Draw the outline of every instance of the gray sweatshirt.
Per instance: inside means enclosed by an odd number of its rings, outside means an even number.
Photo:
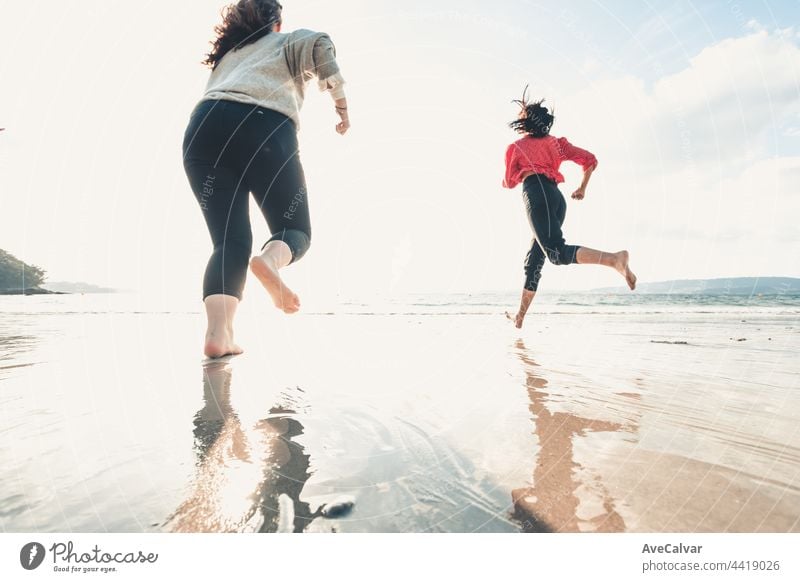
[[[219,62],[212,72],[201,100],[222,99],[257,105],[285,114],[294,121],[296,128],[299,128],[299,112],[302,107],[306,85],[313,77],[317,77],[321,91],[329,90],[335,99],[344,97],[342,78],[335,57],[335,48],[328,34],[300,29],[290,33],[271,32],[258,40],[239,49],[229,51]]]

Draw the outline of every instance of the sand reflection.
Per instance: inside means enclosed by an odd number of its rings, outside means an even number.
[[[194,435],[196,467],[186,498],[166,521],[165,529],[177,532],[301,532],[316,517],[300,499],[300,494],[309,476],[309,456],[293,438],[303,433],[303,426],[295,417],[295,411],[280,403],[271,408],[265,418],[249,428],[242,425],[238,414],[231,404],[231,389],[234,369],[231,362],[213,362],[203,366],[204,405],[196,414],[194,420]]]
[[[574,460],[574,438],[592,432],[605,432],[632,431],[636,427],[595,419],[585,418],[563,412],[551,412],[548,407],[547,380],[537,372],[538,365],[533,359],[521,339],[514,344],[525,369],[527,389],[540,448],[533,476],[533,486],[512,490],[515,516],[522,524],[524,532],[579,532],[583,531],[612,532],[624,531],[626,526],[622,516],[616,511],[615,502],[604,485],[596,479],[592,479],[592,483],[585,483],[580,477],[583,467]],[[588,511],[581,511],[582,503],[592,515],[584,515]]]

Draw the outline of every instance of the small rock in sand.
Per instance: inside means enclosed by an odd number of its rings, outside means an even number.
[[[322,515],[327,518],[334,518],[342,516],[349,512],[355,506],[355,498],[348,496],[342,496],[328,503],[324,504],[321,510]]]

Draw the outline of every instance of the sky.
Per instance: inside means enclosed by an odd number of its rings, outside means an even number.
[[[332,100],[311,86],[304,106],[300,145],[308,182],[314,238],[307,257],[286,271],[287,281],[305,298],[382,296],[410,292],[471,292],[520,289],[523,281],[522,265],[531,237],[519,191],[501,188],[504,150],[517,136],[507,127],[525,85],[556,109],[553,133],[595,153],[600,161],[583,202],[569,201],[564,232],[568,242],[610,251],[629,249],[632,266],[642,281],[760,275],[800,276],[800,196],[800,8],[795,1],[633,2],[346,0],[336,2],[284,0],[284,30],[307,28],[328,32],[334,40],[349,99],[352,129],[345,137],[336,134]],[[203,91],[209,72],[201,63],[224,3],[210,0],[0,2],[0,159],[0,247],[46,270],[51,281],[81,281],[150,293],[200,299],[202,276],[211,243],[182,168],[180,145],[189,114]],[[598,267],[547,267],[541,285],[549,289],[584,289],[620,284],[616,274]],[[567,198],[580,182],[580,168],[565,163],[562,191]],[[256,251],[270,235],[255,206],[251,210]]]

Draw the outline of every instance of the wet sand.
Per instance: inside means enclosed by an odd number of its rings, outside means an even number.
[[[302,315],[289,318],[266,311],[241,317],[238,335],[246,354],[209,363],[199,356],[202,318],[194,313],[135,313],[75,309],[32,314],[2,313],[0,367],[0,523],[4,531],[493,532],[649,532],[800,531],[800,391],[797,384],[800,329],[796,317],[712,315],[538,315],[519,333],[499,315]],[[350,498],[355,507],[335,519],[323,516],[324,504]]]

